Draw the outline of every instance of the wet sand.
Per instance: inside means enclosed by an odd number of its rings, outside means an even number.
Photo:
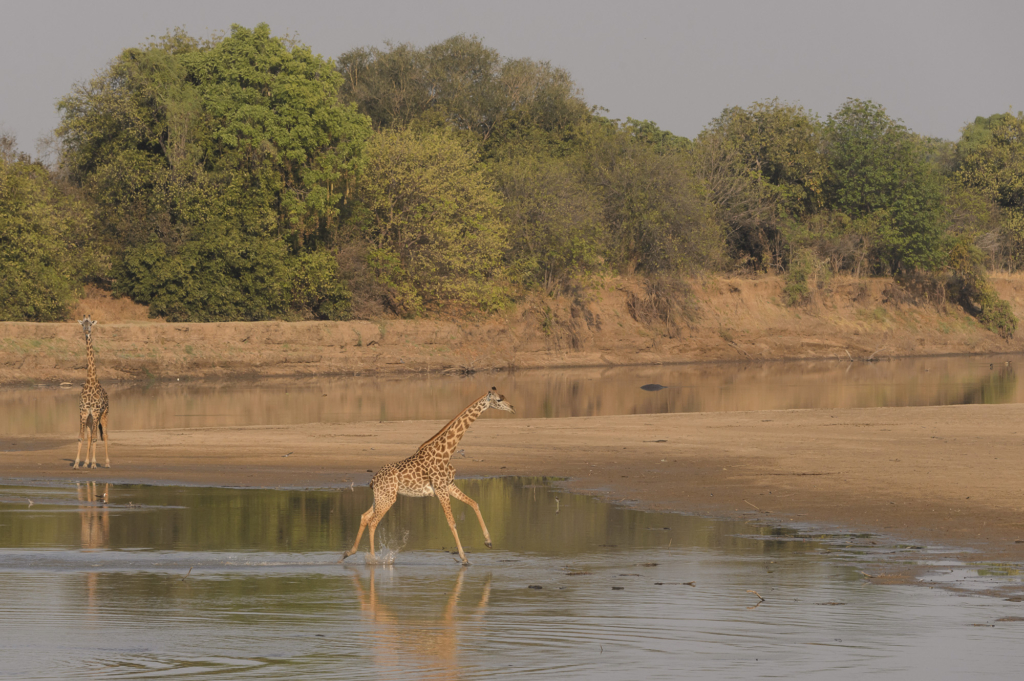
[[[1024,561],[1024,461],[1019,448],[1024,431],[1024,404],[896,408],[768,411],[531,419],[489,412],[473,425],[459,446],[465,451],[453,459],[459,476],[564,476],[568,488],[639,508],[777,523],[877,533],[911,543],[945,547],[964,561]],[[71,470],[77,440],[5,437],[0,442],[0,480],[90,480],[219,486],[331,488],[365,484],[381,465],[411,455],[443,422],[407,421],[288,426],[111,431],[111,469]]]

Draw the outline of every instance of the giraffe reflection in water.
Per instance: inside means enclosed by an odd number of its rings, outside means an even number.
[[[103,483],[102,494],[99,493],[97,483],[93,481],[77,484],[77,495],[81,520],[81,542],[83,550],[94,550],[106,548],[109,541],[110,528],[109,519],[109,510],[107,504],[109,497],[109,483]]]
[[[109,483],[102,484],[102,494],[96,482],[91,481],[84,483],[76,483],[81,521],[81,545],[83,551],[94,551],[104,549],[109,545],[110,531],[109,509],[107,505],[109,498]],[[98,573],[92,572],[86,574],[87,614],[96,616],[98,601],[97,597],[98,581]]]
[[[470,617],[458,618],[458,601],[463,589],[466,567],[461,568],[440,617],[436,615],[438,608],[425,607],[416,611],[426,613],[415,622],[408,621],[414,616],[396,616],[379,595],[376,583],[376,570],[383,570],[392,575],[394,568],[371,566],[369,568],[368,592],[363,586],[362,580],[358,574],[352,573],[353,585],[362,610],[371,625],[368,629],[377,658],[378,669],[408,670],[410,660],[419,669],[439,672],[446,678],[458,678],[460,674],[459,651],[459,633],[465,633],[466,624],[482,622],[491,592],[491,574],[487,575],[479,600]],[[418,633],[414,636],[408,636],[411,628]]]

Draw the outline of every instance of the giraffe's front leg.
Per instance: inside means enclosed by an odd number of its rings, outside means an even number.
[[[344,552],[341,558],[339,559],[339,563],[357,552],[359,543],[361,539],[363,532],[373,515],[374,508],[372,505],[361,517],[360,526],[354,543],[351,549]]]
[[[87,413],[82,413],[80,420],[80,428],[78,440],[78,448],[76,454],[76,458],[72,467],[74,469],[78,469],[83,439],[86,434],[88,415]],[[88,451],[87,449],[86,460],[86,464],[88,461]]]
[[[99,436],[98,431],[98,421],[95,415],[92,418],[92,423],[89,434],[89,438],[87,444],[86,458],[87,466],[85,467],[94,469],[98,467],[96,460],[96,454]],[[90,458],[90,451],[91,453],[91,461]]]

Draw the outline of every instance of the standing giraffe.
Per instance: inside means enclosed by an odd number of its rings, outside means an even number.
[[[91,320],[87,314],[79,323],[84,329],[87,353],[87,379],[83,386],[80,401],[80,427],[76,457],[73,468],[78,469],[83,437],[89,428],[84,468],[96,468],[97,433],[102,438],[105,447],[106,467],[110,469],[109,452],[107,439],[107,423],[109,404],[107,393],[99,383],[97,378],[91,331],[98,322]],[[92,456],[90,465],[90,451]]]
[[[355,542],[351,550],[345,552],[339,562],[356,552],[364,530],[369,524],[370,557],[375,559],[374,538],[376,527],[399,495],[414,497],[437,496],[455,540],[463,565],[469,565],[460,542],[451,510],[449,495],[468,504],[475,512],[482,528],[486,546],[492,546],[488,532],[477,503],[455,486],[453,482],[455,470],[450,461],[456,447],[470,425],[488,408],[516,413],[514,409],[493,386],[488,393],[473,402],[432,437],[422,444],[414,455],[402,461],[384,466],[373,476],[370,483],[374,497],[373,505],[363,514]]]

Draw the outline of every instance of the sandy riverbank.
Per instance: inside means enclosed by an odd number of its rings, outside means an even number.
[[[902,408],[768,411],[535,419],[489,413],[474,424],[461,443],[466,455],[453,460],[460,476],[542,475],[568,478],[567,488],[646,508],[720,517],[753,517],[780,524],[800,523],[879,533],[910,542],[949,547],[964,560],[1024,562],[1024,457],[1019,456],[1024,427],[1024,404]],[[112,469],[74,472],[75,439],[7,438],[0,442],[0,480],[87,480],[266,487],[336,487],[367,483],[373,469],[413,453],[443,422],[411,421],[296,426],[124,431],[111,433]]]

